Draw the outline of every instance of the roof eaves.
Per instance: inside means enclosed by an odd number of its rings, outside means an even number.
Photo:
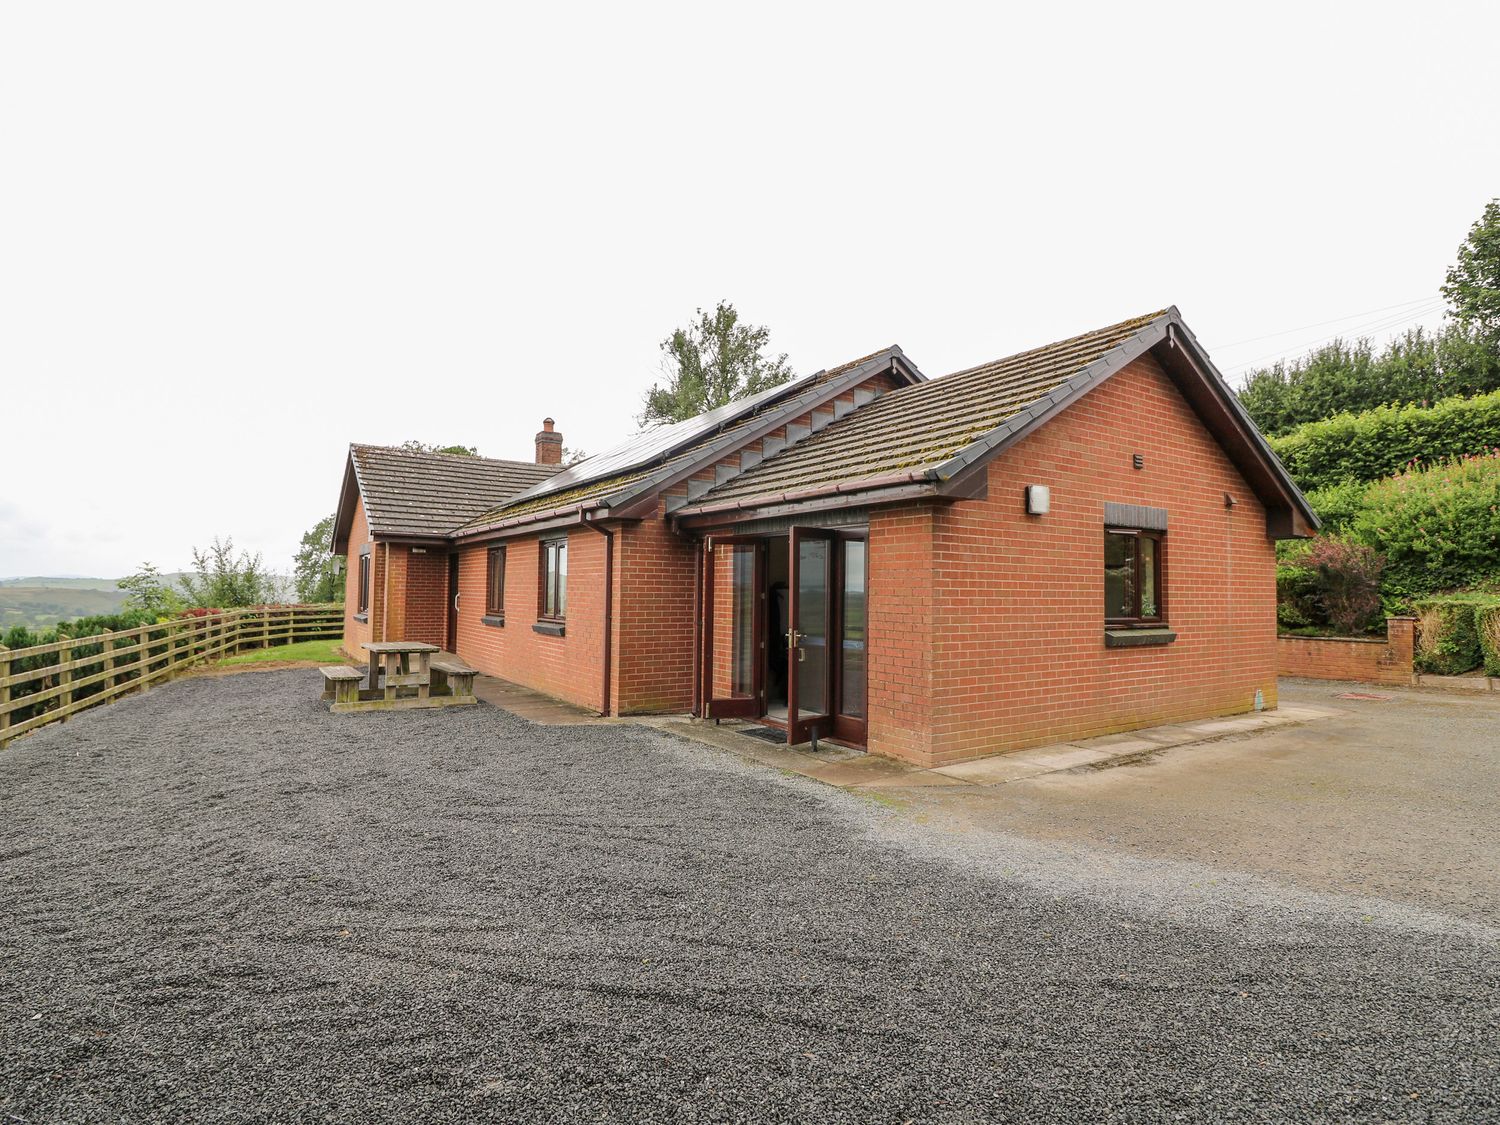
[[[1196,337],[1183,321],[1174,306],[1168,311],[1171,315],[1170,334],[1190,346],[1194,361],[1207,371],[1212,378],[1217,394],[1252,443],[1267,462],[1269,468],[1314,530],[1321,527],[1321,520],[1247,411]]]

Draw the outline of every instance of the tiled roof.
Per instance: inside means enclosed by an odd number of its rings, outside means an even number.
[[[784,493],[887,476],[902,471],[917,471],[939,466],[1131,338],[1164,313],[1154,313],[943,377],[899,388],[848,415],[706,494],[698,503],[709,505],[717,501]]]
[[[557,473],[557,466],[365,445],[351,445],[350,453],[371,531],[383,535],[445,536],[476,515]]]
[[[795,411],[803,400],[816,398],[831,381],[865,364],[899,355],[899,349],[887,348],[778,387],[780,395],[769,394],[731,404],[742,412],[735,417],[727,407],[679,424],[689,436],[675,448],[660,441],[661,430],[648,431],[634,440],[658,453],[654,458],[644,461],[630,456],[630,441],[603,455],[629,469],[592,480],[583,475],[575,487],[566,487],[571,473],[555,478],[565,488],[535,487],[525,494],[474,516],[459,531],[475,531],[507,521],[557,510],[569,510],[580,504],[613,498],[656,475],[667,474],[703,455],[706,447],[762,420],[770,410]],[[703,418],[723,413],[726,420],[709,428],[697,425]],[[588,461],[574,468],[587,469]]]

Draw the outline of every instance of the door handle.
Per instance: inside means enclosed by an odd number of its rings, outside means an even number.
[[[456,613],[459,609],[459,605],[460,593],[455,593],[453,601],[453,608]]]

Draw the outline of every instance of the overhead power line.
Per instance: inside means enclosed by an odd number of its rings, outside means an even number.
[[[1229,366],[1228,371],[1241,372],[1274,359],[1294,353],[1303,354],[1340,338],[1360,337],[1378,334],[1425,318],[1440,310],[1443,304],[1442,299],[1434,298],[1424,305],[1363,323],[1352,325],[1333,335],[1308,340],[1298,344],[1290,344]]]
[[[1429,295],[1423,297],[1346,315],[1289,329],[1248,338],[1224,344],[1215,345],[1214,350],[1220,352],[1246,344],[1274,338],[1345,321],[1358,319],[1378,313],[1384,313],[1390,310],[1401,309],[1420,304],[1426,304],[1436,299]]]

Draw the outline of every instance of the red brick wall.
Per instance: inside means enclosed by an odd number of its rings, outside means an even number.
[[[370,624],[354,620],[358,610],[359,588],[359,559],[362,548],[371,542],[361,499],[357,499],[347,546],[343,641],[342,646],[344,654],[352,660],[362,663],[368,656],[360,646],[374,639],[372,625],[376,619],[371,605]],[[372,599],[377,587],[374,565],[378,548],[372,548],[372,568],[371,587]]]
[[[1277,641],[1277,666],[1280,675],[1320,679],[1354,681],[1409,686],[1413,683],[1414,662],[1415,618],[1394,617],[1387,619],[1387,640],[1341,638],[1279,637]]]
[[[1250,710],[1257,689],[1269,708],[1276,704],[1274,551],[1260,503],[1154,359],[1145,356],[990,464],[988,498],[934,508],[928,516],[905,508],[871,517],[871,749],[927,764],[949,763],[1003,751],[1155,724]],[[1162,647],[1105,648],[1103,613],[1103,505],[1107,500],[1169,509],[1163,586],[1169,624],[1179,637]],[[1051,486],[1051,514],[1032,517],[1024,512],[1024,487],[1030,483]],[[1132,468],[1132,454],[1143,453],[1145,469]],[[1225,492],[1238,502],[1226,509]]]
[[[424,642],[447,648],[448,560],[446,548],[429,547],[425,548],[396,547],[392,549],[393,557],[399,552],[405,559],[403,634],[399,638],[394,634],[389,638]]]
[[[931,759],[934,728],[933,695],[933,624],[934,508],[930,505],[911,505],[879,511],[870,520],[867,568],[868,698],[867,744],[872,750],[909,761],[925,763]]]
[[[595,710],[602,710],[604,536],[587,528],[567,531],[569,572],[565,635],[561,637],[539,634],[533,629],[540,612],[539,536],[506,540],[505,626],[489,626],[482,622],[486,607],[487,546],[468,547],[460,552],[460,605],[457,654],[479,670]]]
[[[625,525],[617,531],[615,619],[613,664],[614,708],[620,714],[688,711],[692,707],[695,627],[694,606],[696,571],[696,544],[673,533],[659,506],[657,512],[636,524]]]

